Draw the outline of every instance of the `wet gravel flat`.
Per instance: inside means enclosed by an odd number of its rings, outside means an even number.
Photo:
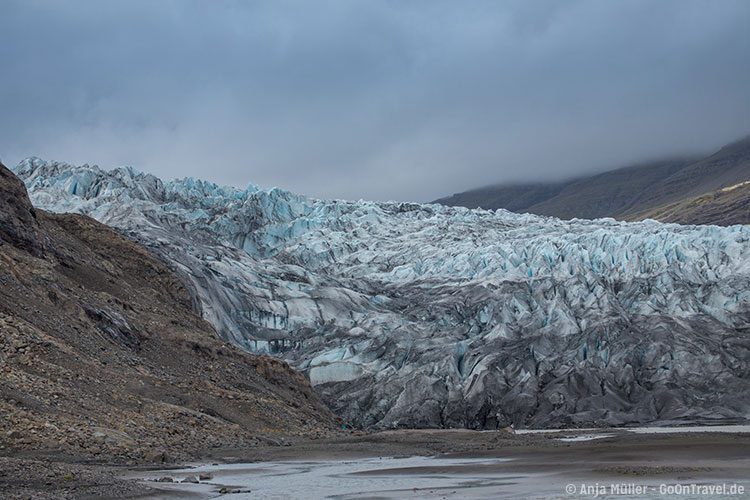
[[[750,435],[746,432],[699,432],[694,428],[688,433],[646,434],[617,430],[602,431],[598,439],[586,440],[593,432],[589,430],[498,437],[500,433],[461,431],[398,431],[330,440],[278,449],[253,450],[251,460],[236,451],[226,456],[236,463],[217,463],[170,470],[142,472],[134,475],[156,489],[150,498],[169,498],[175,495],[191,495],[197,498],[210,498],[222,493],[232,493],[232,498],[321,498],[583,498],[591,495],[577,493],[587,486],[603,485],[608,489],[614,485],[644,489],[644,495],[632,494],[635,498],[659,498],[662,485],[740,485],[750,492]],[[201,474],[208,478],[196,484],[180,482]],[[154,483],[160,477],[169,477],[172,483]],[[572,496],[566,489],[572,484],[577,489]],[[598,498],[611,496],[604,492]],[[413,456],[405,455],[411,448]]]

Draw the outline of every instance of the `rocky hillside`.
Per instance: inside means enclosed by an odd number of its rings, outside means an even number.
[[[504,208],[512,211],[554,216],[566,219],[612,217],[624,220],[641,220],[647,217],[654,217],[665,222],[677,222],[676,218],[668,216],[667,207],[685,206],[692,203],[692,208],[678,219],[684,223],[729,225],[748,218],[747,210],[733,202],[725,204],[720,199],[721,208],[710,209],[703,203],[693,203],[697,198],[716,197],[713,193],[750,179],[750,137],[724,147],[706,158],[677,159],[632,166],[560,183],[490,186],[456,194],[436,201],[451,206],[480,207],[491,209]],[[699,205],[707,211],[698,210]]]
[[[377,427],[455,427],[494,428],[509,425],[536,427],[745,420],[750,405],[750,227],[689,226],[618,222],[610,219],[567,221],[547,217],[432,205],[314,200],[278,189],[228,188],[190,178],[164,183],[153,176],[125,168],[111,170],[29,159],[16,167],[36,205],[58,212],[81,212],[113,226],[152,249],[189,283],[204,316],[222,337],[250,350],[276,353],[307,374],[315,388],[338,413],[357,425]]]
[[[692,198],[685,199],[642,212],[631,213],[627,218],[631,220],[655,219],[660,221],[684,224],[717,224],[721,225],[750,224],[750,180],[738,184],[729,186]]]
[[[172,272],[146,250],[93,219],[80,215],[55,215],[32,207],[22,181],[0,164],[0,394],[0,451],[12,455],[48,451],[97,460],[148,461],[188,458],[216,446],[246,446],[278,442],[296,435],[313,436],[325,433],[335,424],[332,415],[320,402],[305,378],[278,359],[254,356],[217,339],[213,327],[192,312],[192,296]]]
[[[629,209],[621,212],[624,217],[644,210],[659,207],[667,204],[695,198],[723,188],[732,186],[750,180],[750,137],[725,146],[715,153],[705,158],[690,163],[658,183],[643,191]],[[723,220],[716,220],[717,224],[726,225]]]

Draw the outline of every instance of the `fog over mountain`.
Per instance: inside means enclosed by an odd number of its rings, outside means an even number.
[[[6,0],[0,4],[0,25],[5,39],[0,49],[0,107],[0,156],[10,165],[32,155],[111,167],[130,164],[164,178],[194,175],[224,184],[278,186],[313,196],[426,201],[474,187],[501,182],[555,181],[649,159],[707,153],[750,132],[750,30],[750,3],[743,1],[517,2],[386,2],[382,1],[154,2],[113,2],[75,1],[63,4]]]
[[[490,185],[438,199],[437,203],[453,206],[492,209],[502,208],[516,212],[548,215],[565,219],[613,217],[623,220],[641,220],[650,218],[662,221],[686,224],[708,224],[729,225],[750,223],[750,135],[742,140],[728,144],[707,157],[677,158],[627,166],[605,172],[564,181]]]

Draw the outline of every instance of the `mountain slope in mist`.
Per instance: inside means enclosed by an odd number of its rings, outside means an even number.
[[[435,201],[450,206],[481,207],[489,209],[503,208],[514,211],[553,216],[568,219],[610,217],[631,220],[653,216],[660,220],[674,222],[674,218],[660,218],[660,212],[654,210],[667,205],[679,204],[750,179],[750,137],[723,147],[712,155],[702,158],[674,159],[631,166],[565,182],[490,186],[455,194]],[[740,206],[730,205],[723,210],[711,211],[710,218],[691,210],[693,216],[680,218],[683,223],[705,223],[726,225],[749,219]]]

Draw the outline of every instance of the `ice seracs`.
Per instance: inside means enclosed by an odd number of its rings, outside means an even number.
[[[19,164],[15,171],[27,184],[33,203],[46,210],[82,212],[114,227],[152,249],[175,268],[192,287],[198,309],[221,336],[251,350],[276,353],[304,371],[337,412],[356,424],[379,426],[463,426],[489,429],[498,426],[618,425],[639,422],[743,419],[750,408],[750,227],[684,226],[654,222],[626,223],[610,219],[565,221],[534,215],[415,204],[315,200],[279,189],[229,188],[190,178],[166,182],[128,168],[111,170],[30,159]]]

